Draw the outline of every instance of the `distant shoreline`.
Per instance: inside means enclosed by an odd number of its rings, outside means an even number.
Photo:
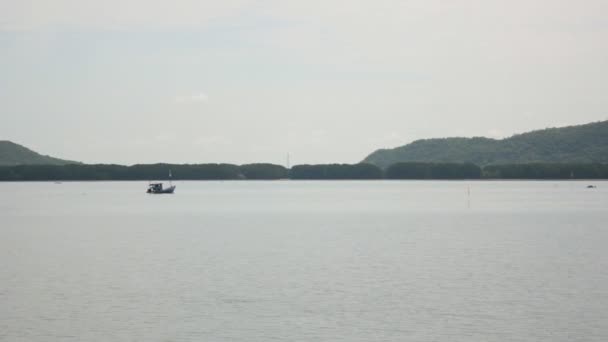
[[[296,165],[289,169],[277,164],[248,164],[244,165],[222,164],[155,164],[126,166],[101,164],[95,165],[80,164],[58,165],[25,165],[0,167],[0,181],[33,181],[56,182],[79,181],[164,181],[172,180],[179,181],[189,180],[193,181],[294,180],[298,181],[305,180],[478,180],[589,180],[608,179],[608,164],[571,164],[543,163],[492,165],[481,167],[471,163],[433,163],[408,162],[394,164],[383,170],[374,164],[334,164]]]

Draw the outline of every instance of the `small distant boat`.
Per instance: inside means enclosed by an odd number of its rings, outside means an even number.
[[[592,188],[596,188],[596,186],[594,185],[588,185],[587,188],[591,189]]]
[[[163,183],[150,183],[148,188],[147,193],[154,194],[170,194],[174,193],[176,186],[172,185],[166,188],[163,188]]]
[[[163,187],[163,183],[150,183],[147,190],[147,193],[152,194],[173,194],[176,187],[176,186],[172,185],[171,181],[172,175],[171,171],[169,171],[169,187],[165,188]]]

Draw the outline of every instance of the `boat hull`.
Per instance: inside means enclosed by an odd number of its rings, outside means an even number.
[[[153,194],[173,194],[176,187],[177,186],[170,186],[170,187],[158,190],[150,189],[149,188],[148,193]]]

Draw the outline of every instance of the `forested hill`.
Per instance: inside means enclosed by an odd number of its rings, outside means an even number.
[[[76,163],[76,162],[55,158],[48,156],[42,155],[23,146],[9,141],[4,141],[0,140],[0,166],[30,165],[62,165]]]
[[[608,121],[603,121],[583,125],[544,129],[516,135],[500,140],[480,137],[470,138],[449,138],[417,140],[407,145],[391,149],[381,149],[374,152],[365,158],[362,162],[374,164],[383,168],[399,162],[469,162],[478,165],[510,164],[539,162],[558,163],[608,163]]]

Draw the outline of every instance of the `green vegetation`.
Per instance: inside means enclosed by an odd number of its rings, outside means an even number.
[[[60,165],[32,165],[4,166],[0,167],[0,181],[111,180],[167,180],[171,169],[173,180],[272,180],[289,178],[295,180],[334,180],[343,179],[360,180],[383,179],[552,179],[608,179],[608,164],[567,164],[545,163],[489,165],[482,168],[470,163],[431,163],[410,162],[391,165],[384,171],[375,165],[367,164],[345,164],[297,165],[289,170],[280,165],[268,164],[251,164],[238,166],[231,164],[155,164],[126,166],[101,164],[95,165],[76,164]]]
[[[284,167],[279,165],[269,164],[246,164],[239,167],[241,173],[245,179],[283,179],[288,178],[288,170]]]
[[[96,165],[70,164],[72,165],[22,165],[10,167],[0,167],[0,181],[33,181],[56,180],[169,180],[169,169],[172,173],[172,180],[220,180],[253,179],[278,179],[286,177],[287,171],[283,166],[267,164],[257,164],[240,166],[229,164],[195,164],[191,165],[163,164],[136,165],[130,166],[100,164]]]
[[[531,164],[519,164],[497,165],[492,165],[484,167],[483,172],[483,177],[489,179],[608,179],[608,164],[553,164],[533,163]]]
[[[191,180],[219,180],[242,179],[244,178],[238,166],[231,164],[140,164],[127,167],[129,179],[142,179],[165,180],[169,179],[169,169],[172,173],[172,179]]]
[[[482,172],[481,168],[476,165],[469,163],[465,163],[461,164],[457,163],[427,163],[412,162],[408,163],[396,163],[387,168],[386,173],[386,178],[389,179],[480,179]]]
[[[319,165],[297,165],[292,168],[291,169],[289,174],[291,179],[329,179],[383,179],[383,173],[381,169],[374,165],[370,164],[321,164]]]
[[[60,165],[73,164],[78,162],[59,159],[37,153],[21,145],[8,141],[0,141],[0,166],[30,165]]]
[[[374,152],[364,159],[363,163],[371,163],[383,168],[399,162],[472,163],[481,166],[503,164],[554,163],[573,163],[577,164],[600,163],[608,163],[608,121],[602,121],[583,125],[558,128],[552,128],[524,133],[500,140],[479,137],[473,138],[451,138],[418,140],[407,145],[391,149],[382,149]]]
[[[22,146],[8,141],[0,141],[0,181],[98,180],[167,180],[171,169],[174,180],[260,180],[291,179],[297,180],[376,179],[608,179],[608,121],[583,125],[535,131],[500,140],[484,138],[455,138],[420,140],[391,150],[378,150],[366,158],[364,162],[356,164],[297,165],[288,170],[284,166],[264,163],[243,165],[223,164],[141,164],[130,166],[107,164],[88,165],[41,155]]]

